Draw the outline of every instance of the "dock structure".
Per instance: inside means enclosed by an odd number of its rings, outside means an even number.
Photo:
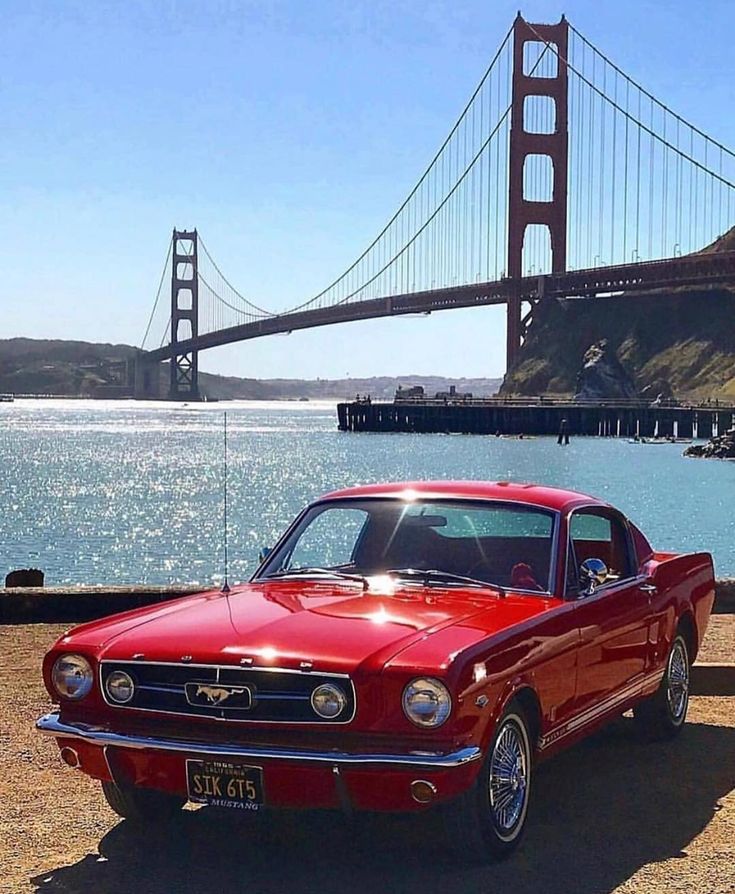
[[[350,432],[461,433],[491,435],[558,435],[566,419],[565,427],[570,436],[598,436],[636,438],[709,438],[721,434],[735,424],[735,405],[725,406],[718,403],[685,404],[672,401],[657,403],[638,401],[605,401],[599,402],[545,399],[486,398],[451,401],[426,399],[385,402],[359,400],[337,404],[339,430]]]

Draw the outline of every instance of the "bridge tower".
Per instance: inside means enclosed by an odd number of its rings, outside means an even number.
[[[523,317],[519,281],[523,273],[522,264],[524,239],[527,225],[538,224],[547,226],[550,234],[553,273],[566,272],[566,260],[568,165],[568,73],[566,61],[568,50],[568,23],[563,16],[558,24],[528,24],[519,13],[513,25],[513,58],[510,143],[508,248],[508,274],[516,283],[516,293],[509,298],[507,306],[507,370],[511,369],[517,361],[532,312]],[[524,169],[527,158],[533,155],[549,156],[553,167],[552,196],[550,201],[534,201],[524,197]],[[524,46],[530,41],[551,43],[555,48],[556,72],[555,77],[542,77],[524,74]],[[555,106],[555,127],[552,133],[538,133],[527,130],[524,112],[527,97],[549,97]]]
[[[171,344],[174,350],[171,354],[169,400],[199,400],[198,375],[198,352],[194,350],[176,350],[177,343],[198,337],[198,242],[197,231],[179,231],[174,229],[172,239],[171,322]]]

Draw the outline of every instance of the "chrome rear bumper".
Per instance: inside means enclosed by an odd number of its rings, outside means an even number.
[[[40,717],[35,726],[42,733],[56,737],[77,739],[100,747],[108,746],[135,749],[267,760],[273,759],[337,765],[393,765],[440,769],[458,767],[481,758],[481,750],[477,747],[466,747],[447,753],[416,751],[403,754],[351,753],[334,750],[321,752],[308,750],[250,746],[237,744],[209,744],[202,742],[177,739],[162,739],[139,735],[118,733],[102,727],[77,722],[67,723],[60,721],[58,713],[50,713]]]

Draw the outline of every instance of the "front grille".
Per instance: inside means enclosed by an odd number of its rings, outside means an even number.
[[[101,690],[105,701],[113,707],[238,721],[330,724],[351,722],[355,713],[355,692],[351,680],[343,675],[273,669],[268,670],[225,666],[169,664],[165,663],[102,661],[100,669]],[[339,716],[332,720],[322,718],[312,709],[311,696],[315,688],[324,683],[331,683],[343,690],[347,703]],[[120,704],[111,699],[106,688],[107,679],[114,671],[123,671],[131,676],[135,685],[134,696],[126,704]]]

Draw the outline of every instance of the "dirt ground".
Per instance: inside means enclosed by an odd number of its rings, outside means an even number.
[[[254,894],[335,894],[371,892],[520,894],[566,892],[577,894],[649,894],[733,894],[735,890],[735,686],[728,676],[717,695],[692,697],[687,727],[675,742],[645,745],[635,734],[630,718],[622,718],[598,734],[538,768],[526,837],[519,850],[505,863],[488,868],[463,867],[442,850],[437,818],[361,817],[351,822],[332,813],[242,817],[208,810],[186,811],[169,829],[142,837],[106,807],[97,783],[59,763],[55,743],[34,733],[33,722],[49,705],[39,672],[42,653],[64,629],[56,624],[0,627],[2,714],[0,720],[0,892],[84,892],[88,894],[217,894],[239,890]],[[735,650],[735,615],[714,616],[701,659],[709,662],[732,661]]]

